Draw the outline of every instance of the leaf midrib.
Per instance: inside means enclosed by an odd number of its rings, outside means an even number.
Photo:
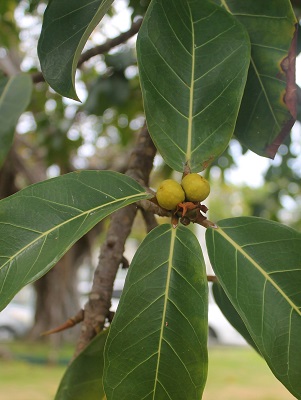
[[[161,325],[160,332],[158,347],[158,356],[157,360],[155,380],[154,381],[153,400],[155,400],[157,384],[158,382],[158,376],[159,372],[161,355],[161,351],[163,339],[164,328],[166,320],[166,315],[167,305],[169,297],[169,292],[171,273],[173,266],[173,256],[175,244],[176,234],[177,228],[171,228],[171,232],[170,249],[168,259],[167,275],[166,279],[165,294],[163,309]]]
[[[229,236],[226,233],[221,227],[219,227],[213,231],[218,233],[226,239],[238,252],[242,255],[261,273],[265,279],[267,281],[278,291],[287,302],[293,310],[295,310],[301,317],[301,311],[292,301],[279,286],[271,277],[243,248]]]
[[[189,106],[188,128],[187,143],[186,158],[186,162],[190,163],[189,162],[191,158],[192,148],[192,134],[193,112],[194,93],[195,73],[195,39],[194,26],[193,21],[192,14],[189,3],[187,3],[189,11],[191,23],[192,41],[192,49],[191,58],[192,56],[191,64],[192,62],[191,69],[191,81],[190,85]]]

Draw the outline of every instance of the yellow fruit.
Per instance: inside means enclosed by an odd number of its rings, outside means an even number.
[[[182,187],[179,183],[172,179],[167,179],[162,182],[159,187],[157,191],[156,197],[158,202],[161,207],[166,209],[168,210],[172,210],[176,208],[177,204],[184,201],[185,199],[185,195],[184,191]]]
[[[192,173],[185,176],[182,181],[181,184],[185,192],[186,196],[186,200],[194,202],[200,202],[206,199],[208,196],[210,192],[210,187],[209,183],[205,178],[200,175],[196,173]]]

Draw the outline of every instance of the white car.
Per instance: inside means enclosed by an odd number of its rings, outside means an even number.
[[[34,312],[33,293],[33,289],[28,288],[24,288],[0,313],[0,342],[7,341],[20,337],[24,336],[30,329],[33,325],[34,321]]]

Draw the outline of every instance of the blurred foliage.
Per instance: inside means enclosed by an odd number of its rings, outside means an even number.
[[[33,170],[38,162],[40,168],[44,168],[45,175],[48,167],[55,165],[63,173],[80,168],[94,168],[99,169],[110,168],[120,170],[124,170],[131,145],[135,141],[137,132],[143,124],[143,108],[137,67],[136,56],[133,46],[124,44],[99,57],[95,62],[89,62],[78,75],[77,84],[81,85],[82,95],[86,99],[82,104],[68,101],[50,90],[46,84],[40,83],[36,85],[28,111],[18,128],[18,132],[22,137],[19,153],[24,159],[23,167]],[[31,61],[28,72],[39,70],[39,62],[26,50],[31,50],[29,42],[33,37],[26,41],[26,37],[30,32],[27,25],[31,23],[30,19],[25,23],[15,19],[16,15],[22,15],[26,18],[33,14],[42,23],[42,13],[47,1],[39,0],[18,1],[14,0],[1,0],[0,5],[0,20],[1,24],[0,39],[0,50],[5,48],[4,62],[13,63],[17,70],[24,59]],[[129,1],[129,6],[132,10],[132,18],[145,12],[150,1]],[[100,25],[96,31],[105,36]],[[29,183],[26,179],[18,179],[22,184]],[[113,4],[111,16],[117,12]],[[90,45],[98,44],[96,38]],[[37,45],[33,41],[32,48]],[[39,4],[44,6],[39,10]],[[122,149],[122,156],[118,155]]]
[[[144,15],[151,0],[129,0],[129,7],[131,7],[133,9],[132,18],[133,19],[138,16],[142,16]]]
[[[89,115],[92,114],[101,117],[109,108],[115,116],[110,123],[114,125],[118,130],[120,136],[120,140],[123,145],[127,145],[133,136],[133,132],[129,125],[130,121],[135,119],[138,115],[143,115],[142,100],[138,76],[137,72],[136,59],[134,49],[125,45],[120,47],[119,51],[115,53],[105,55],[104,60],[106,65],[106,69],[104,73],[92,79],[88,85],[89,92],[88,97],[83,107],[83,111]]]
[[[19,32],[16,26],[13,15],[16,4],[16,0],[1,0],[0,5],[0,27],[1,25],[0,34],[0,42],[2,46],[8,49],[17,46],[18,42],[18,36]]]
[[[46,0],[28,0],[27,10],[29,13],[33,13],[41,3],[46,4],[49,2]]]
[[[281,145],[275,161],[270,161],[270,165],[264,174],[264,185],[257,188],[247,186],[247,184],[237,186],[227,180],[227,172],[232,168],[236,166],[235,159],[232,154],[230,146],[224,153],[207,171],[207,175],[212,183],[211,188],[212,195],[209,198],[209,217],[214,221],[233,216],[240,216],[245,215],[256,216],[280,222],[293,227],[298,230],[301,230],[301,192],[300,179],[301,175],[300,162],[300,149],[301,127],[299,124],[294,131],[294,135],[287,137],[286,141]],[[252,165],[250,165],[250,171],[252,171]]]

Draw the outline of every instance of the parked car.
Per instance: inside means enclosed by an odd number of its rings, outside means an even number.
[[[208,323],[209,327],[208,336],[208,341],[209,345],[222,345],[243,346],[248,344],[245,340],[228,321],[224,316],[215,301],[212,294],[211,289],[211,284],[209,284],[209,290]],[[116,312],[124,284],[124,279],[116,279],[114,285],[111,310]]]
[[[28,332],[32,326],[34,321],[34,312],[33,295],[33,291],[28,288],[24,288],[12,301],[12,302],[7,305],[5,309],[0,312],[0,342],[7,341],[20,337],[24,336]]]

